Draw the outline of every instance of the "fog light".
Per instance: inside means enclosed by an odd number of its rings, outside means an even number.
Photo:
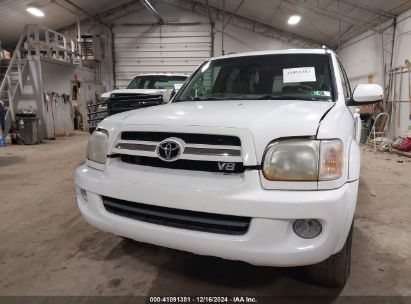
[[[87,194],[86,190],[82,189],[80,189],[80,193],[83,199],[83,200],[87,202],[88,201]]]
[[[317,236],[321,233],[322,229],[322,225],[321,224],[318,220],[314,219],[297,219],[293,224],[293,229],[296,234],[301,237],[304,238],[308,239],[313,238]]]

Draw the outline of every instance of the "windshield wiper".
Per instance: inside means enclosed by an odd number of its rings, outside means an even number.
[[[293,96],[287,95],[278,96],[268,94],[266,95],[262,95],[252,99],[255,100],[295,100],[314,101],[327,101],[326,99],[322,99],[314,97],[300,96],[302,97],[297,96]]]

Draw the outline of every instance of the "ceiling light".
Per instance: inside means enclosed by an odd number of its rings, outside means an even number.
[[[296,25],[300,22],[301,18],[301,16],[297,15],[293,15],[289,17],[288,22],[289,25]]]
[[[27,11],[28,12],[34,16],[39,17],[44,17],[45,15],[43,11],[38,8],[34,7],[29,7],[26,9]]]

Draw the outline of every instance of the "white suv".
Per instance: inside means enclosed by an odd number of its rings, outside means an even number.
[[[307,266],[308,273],[318,281],[328,285],[343,286],[349,276],[353,218],[356,205],[360,171],[360,152],[359,148],[360,122],[354,105],[377,102],[383,99],[382,87],[371,84],[359,85],[352,93],[344,71],[333,51],[317,49],[257,52],[231,55],[207,60],[190,77],[169,104],[117,114],[104,120],[90,139],[86,163],[76,170],[76,180],[78,205],[85,220],[97,228],[131,239],[200,254],[244,261],[255,265],[276,266]]]

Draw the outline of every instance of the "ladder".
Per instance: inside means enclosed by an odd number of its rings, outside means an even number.
[[[4,78],[6,72],[10,62],[10,59],[0,59],[0,84]]]
[[[15,120],[15,115],[16,105],[22,96],[24,84],[26,82],[28,75],[28,70],[27,61],[23,54],[21,50],[23,46],[23,42],[25,38],[25,34],[23,34],[19,40],[17,44],[16,48],[11,59],[10,59],[6,70],[1,81],[0,88],[0,100],[2,100],[5,106],[6,111],[5,124],[5,129],[3,133],[3,138],[5,139],[11,128],[12,124]]]

